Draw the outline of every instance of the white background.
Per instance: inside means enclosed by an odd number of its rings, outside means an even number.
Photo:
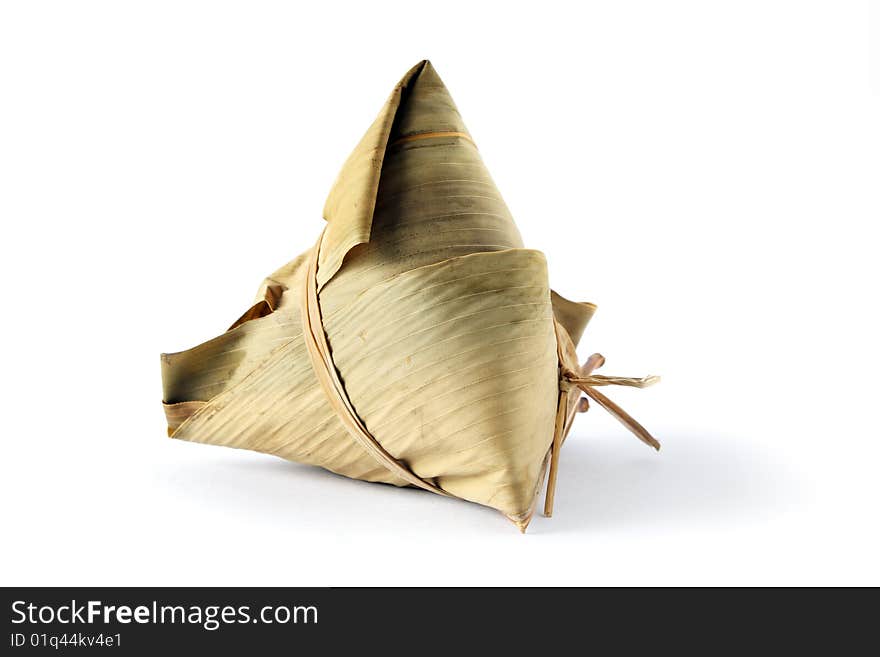
[[[0,9],[0,209],[3,319],[0,583],[7,585],[716,584],[880,584],[878,385],[877,235],[880,201],[880,21],[867,2],[458,3],[5,2]],[[419,492],[357,482],[262,455],[166,439],[158,354],[192,346],[219,333],[249,305],[263,276],[312,244],[322,225],[321,208],[336,173],[404,71],[424,57],[430,58],[452,93],[529,245],[547,252],[553,285],[568,297],[599,303],[581,352],[602,351],[609,375],[662,374],[664,383],[646,391],[614,390],[614,397],[664,442],[657,455],[597,409],[580,418],[562,456],[555,518],[536,517],[525,537],[492,510]]]

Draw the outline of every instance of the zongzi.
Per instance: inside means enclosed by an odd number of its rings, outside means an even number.
[[[222,335],[187,351],[162,355],[164,406],[171,437],[264,452],[362,480],[415,487],[497,508],[524,531],[531,518],[538,492],[549,467],[545,514],[551,514],[560,449],[576,412],[588,408],[587,398],[608,410],[648,444],[660,447],[641,426],[595,388],[602,385],[645,386],[654,380],[593,375],[604,360],[597,353],[580,366],[574,349],[596,307],[567,300],[550,289],[544,254],[524,248],[519,232],[447,90],[430,63],[424,60],[407,72],[341,170],[324,207],[325,228],[314,246],[264,279],[254,304]]]

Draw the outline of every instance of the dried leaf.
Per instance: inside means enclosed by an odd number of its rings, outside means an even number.
[[[347,160],[328,197],[323,214],[327,224],[318,250],[304,253],[265,279],[253,304],[225,334],[185,352],[162,355],[164,394],[170,432],[174,438],[265,452],[362,480],[423,487],[496,508],[524,529],[530,518],[558,422],[577,409],[579,393],[565,393],[560,407],[560,361],[570,359],[595,306],[568,301],[549,289],[544,255],[526,248],[446,88],[428,61],[412,68],[396,87],[374,123]],[[309,351],[307,304],[310,261],[319,335]],[[326,362],[332,370],[319,384],[315,368]],[[328,354],[313,361],[315,344],[325,341]]]

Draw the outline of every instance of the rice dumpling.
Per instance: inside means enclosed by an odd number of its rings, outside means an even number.
[[[550,289],[544,254],[523,246],[520,234],[444,84],[428,61],[422,61],[406,73],[342,168],[323,209],[324,227],[315,245],[264,279],[253,304],[222,335],[189,350],[161,356],[164,400],[169,436],[184,440],[253,450],[324,468],[348,477],[400,486],[411,486],[496,508],[524,531],[532,516],[539,490],[550,470],[544,514],[551,515],[560,450],[576,413],[587,409],[590,400],[606,409],[649,445],[660,448],[648,432],[596,388],[605,385],[646,386],[655,380],[594,375],[604,360],[596,353],[581,366],[574,351],[596,306],[570,301]]]

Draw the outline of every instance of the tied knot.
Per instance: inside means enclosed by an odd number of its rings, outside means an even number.
[[[660,450],[660,443],[637,421],[613,401],[595,388],[614,385],[627,387],[644,388],[659,382],[660,378],[656,376],[648,376],[639,378],[597,375],[592,373],[604,364],[605,360],[601,354],[594,353],[581,365],[560,363],[560,396],[553,442],[550,455],[550,466],[544,512],[545,516],[552,516],[560,448],[567,433],[570,429],[575,412],[583,413],[589,410],[591,400],[603,408],[619,421],[641,441],[657,450]],[[577,388],[587,396],[580,398],[572,411],[568,411],[570,391]]]
[[[592,373],[603,365],[606,359],[600,354],[596,353],[591,355],[576,371],[568,367],[562,367],[560,379],[560,389],[567,391],[577,386],[587,397],[579,399],[577,412],[586,412],[589,408],[589,398],[600,405],[642,441],[658,451],[661,445],[646,429],[619,406],[594,388],[604,386],[618,386],[643,388],[656,384],[661,378],[657,376],[631,377],[607,376]]]

